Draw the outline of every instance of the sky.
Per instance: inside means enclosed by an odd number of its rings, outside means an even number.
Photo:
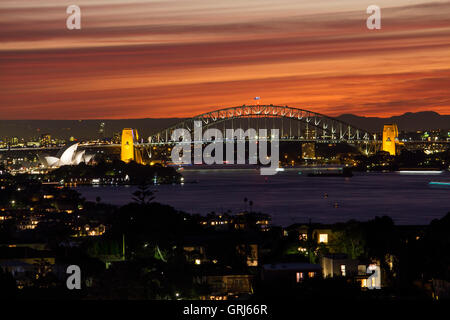
[[[188,117],[221,108],[254,103],[253,97],[261,96],[260,104],[288,105],[334,116],[346,113],[367,116],[387,117],[404,113],[430,110],[450,115],[450,1],[398,0],[275,0],[134,0],[126,1],[98,0],[0,0],[0,119],[103,119]],[[66,25],[66,8],[73,3],[81,8],[81,30],[67,30]],[[381,8],[381,30],[369,30],[366,26],[366,8],[374,3]]]

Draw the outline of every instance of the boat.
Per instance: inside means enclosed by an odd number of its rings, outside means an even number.
[[[450,182],[438,181],[433,181],[429,182],[429,185],[433,187],[439,187],[450,188]]]
[[[307,174],[308,177],[351,177],[354,175],[349,167],[345,167],[337,171],[335,170],[318,170]]]
[[[440,174],[444,172],[444,171],[438,168],[400,168],[399,171],[400,174]]]

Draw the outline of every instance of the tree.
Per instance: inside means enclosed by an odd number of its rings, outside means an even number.
[[[350,221],[344,225],[343,229],[335,232],[335,239],[334,244],[335,250],[339,253],[344,253],[348,255],[352,259],[356,259],[364,254],[365,244],[365,240],[362,227],[358,222],[354,221]]]
[[[44,259],[39,259],[33,264],[34,266],[34,271],[35,275],[33,279],[33,285],[38,288],[47,288],[51,287],[55,285],[57,280],[55,275],[54,275],[51,263]]]
[[[153,194],[155,194],[150,190],[149,189],[149,185],[147,181],[143,181],[142,183],[137,186],[138,190],[133,193],[133,197],[132,199],[136,202],[143,205],[149,204],[154,198]]]
[[[8,298],[10,299],[16,295],[17,291],[16,282],[10,272],[4,270],[0,266],[0,297],[2,300]]]
[[[376,217],[372,220],[370,220],[364,224],[364,230],[366,246],[366,250],[369,257],[376,258],[380,260],[383,260],[386,254],[397,254],[399,245],[401,243],[398,232],[396,228],[392,219],[386,216]]]

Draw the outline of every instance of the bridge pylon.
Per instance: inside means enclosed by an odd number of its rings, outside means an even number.
[[[387,152],[391,155],[396,155],[396,145],[398,142],[398,129],[396,124],[385,124],[383,128],[382,146],[382,150]]]
[[[141,157],[136,157],[136,151],[135,144],[138,140],[138,134],[136,129],[126,128],[122,130],[121,147],[121,160],[127,163],[131,161],[143,162]]]

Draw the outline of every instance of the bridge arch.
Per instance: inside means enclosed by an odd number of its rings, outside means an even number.
[[[349,124],[323,114],[307,110],[285,106],[267,105],[243,105],[241,106],[225,108],[204,113],[182,121],[172,126],[162,130],[154,134],[149,137],[149,143],[154,144],[168,144],[176,142],[171,139],[172,132],[176,129],[187,129],[191,134],[191,140],[193,141],[194,126],[196,121],[201,121],[203,129],[205,129],[223,124],[225,130],[225,123],[230,121],[234,130],[234,120],[241,120],[236,122],[236,128],[246,129],[242,127],[242,119],[248,120],[247,127],[272,129],[276,128],[280,129],[280,141],[304,141],[327,142],[342,142],[352,144],[376,142],[376,136],[368,131],[357,128]],[[267,120],[272,120],[272,127],[267,127]],[[288,121],[287,125],[283,126],[286,119]]]

